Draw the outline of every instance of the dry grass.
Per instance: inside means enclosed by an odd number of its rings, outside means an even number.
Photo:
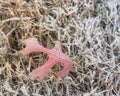
[[[120,96],[120,4],[119,0],[0,0],[0,96]],[[70,56],[74,63],[69,75],[62,79],[56,76],[55,71],[59,70],[59,65],[54,67],[48,75],[45,80],[41,81],[37,78],[33,80],[29,79],[28,75],[35,67],[39,66],[45,62],[47,58],[46,54],[40,53],[32,53],[24,57],[16,53],[23,48],[25,47],[20,41],[27,38],[32,36],[36,37],[42,45],[48,48],[52,48],[53,46],[52,41],[57,40],[61,42],[63,47],[63,51]],[[31,66],[35,64],[37,66]]]

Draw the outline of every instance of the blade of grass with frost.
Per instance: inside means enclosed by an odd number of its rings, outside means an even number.
[[[19,51],[21,54],[25,55],[30,53],[31,52],[43,52],[47,53],[47,54],[49,57],[48,61],[46,61],[46,63],[34,70],[30,73],[30,75],[32,78],[36,77],[40,77],[40,79],[44,79],[47,74],[52,67],[57,63],[60,62],[64,64],[64,66],[63,70],[62,70],[57,73],[58,75],[58,76],[62,77],[66,76],[69,72],[71,68],[72,64],[72,60],[65,54],[63,53],[61,47],[61,43],[58,41],[54,41],[55,45],[56,46],[52,49],[48,49],[39,44],[39,43],[36,38],[29,38],[25,40],[22,42],[26,44],[26,46],[23,50]]]

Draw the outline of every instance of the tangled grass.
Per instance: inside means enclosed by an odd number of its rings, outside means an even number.
[[[120,96],[120,4],[119,0],[0,0],[0,96]],[[21,42],[22,39],[25,39],[33,36],[37,38],[41,44],[47,48],[51,48],[54,46],[51,41],[58,40],[62,43],[64,53],[68,54],[74,63],[69,75],[64,78],[57,77],[55,71],[60,70],[61,66],[60,64],[54,67],[43,81],[42,81],[37,78],[33,80],[28,78],[28,74],[34,69],[44,63],[47,59],[47,55],[43,53],[32,53],[23,57],[17,52],[25,47]]]

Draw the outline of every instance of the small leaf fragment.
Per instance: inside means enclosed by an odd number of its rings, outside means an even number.
[[[63,70],[62,70],[57,73],[59,75],[57,76],[64,77],[69,73],[69,72],[72,66],[72,61],[67,55],[63,53],[61,47],[61,43],[58,41],[54,41],[55,45],[56,46],[52,49],[48,49],[39,44],[39,43],[36,38],[29,38],[25,40],[23,40],[23,43],[27,44],[26,45],[26,47],[22,50],[18,52],[24,55],[28,54],[32,52],[41,52],[48,53],[46,54],[50,57],[49,58],[46,62],[46,63],[39,67],[35,69],[30,73],[30,77],[33,78],[38,77],[43,80],[49,71],[55,64],[60,62],[64,64],[64,66]]]

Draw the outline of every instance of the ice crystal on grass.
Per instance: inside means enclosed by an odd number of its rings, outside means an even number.
[[[31,95],[35,96],[39,95],[44,96],[106,96],[120,96],[120,0],[0,0],[0,96],[31,96]],[[21,43],[19,42],[21,38],[26,38],[30,37],[38,37],[40,42],[46,46],[46,48],[51,48],[51,43],[48,42],[52,41],[57,40],[61,42],[65,46],[61,48],[65,52],[70,56],[74,63],[71,71],[69,76],[67,76],[63,79],[57,78],[53,75],[48,74],[46,79],[41,81],[37,78],[33,79],[29,79],[27,74],[31,72],[30,68],[34,65],[34,69],[35,67],[45,63],[46,58],[46,54],[37,52],[26,56],[22,59],[17,53],[18,50],[21,49]],[[58,64],[55,65],[58,65],[53,67],[55,71],[59,70]]]

